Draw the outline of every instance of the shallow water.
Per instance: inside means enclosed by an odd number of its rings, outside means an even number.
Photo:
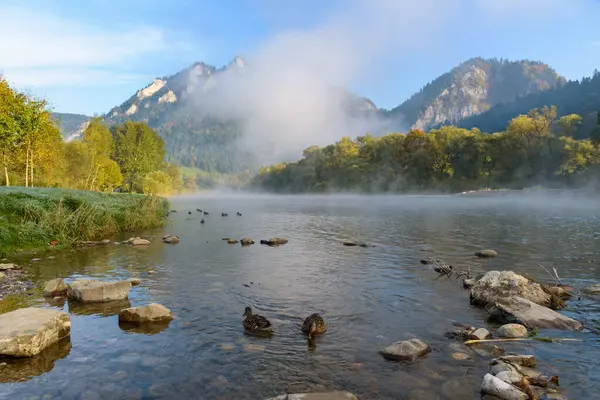
[[[143,249],[120,245],[59,252],[37,263],[25,263],[37,282],[60,277],[126,278],[139,274],[143,284],[132,288],[128,302],[104,306],[84,307],[68,303],[51,304],[32,296],[29,303],[62,308],[72,314],[71,338],[30,360],[9,360],[0,370],[0,399],[148,399],[153,398],[260,399],[285,393],[342,389],[354,392],[362,399],[476,399],[489,361],[443,336],[454,321],[493,328],[485,322],[486,312],[469,306],[468,295],[457,280],[442,278],[418,260],[432,255],[460,268],[470,266],[473,271],[509,268],[543,282],[550,278],[537,264],[556,268],[563,280],[578,287],[600,282],[600,202],[582,197],[486,196],[409,197],[311,196],[241,196],[207,195],[172,199],[172,208],[177,209],[166,228],[141,235],[153,238],[153,244]],[[539,370],[560,376],[562,389],[572,398],[591,398],[600,392],[600,307],[597,300],[583,297],[570,302],[565,313],[585,322],[585,332],[544,332],[544,336],[579,337],[583,342],[511,344],[506,350],[537,354]],[[115,316],[122,307],[158,302],[170,308],[177,317],[167,326],[158,326],[152,331],[121,329]],[[386,361],[376,352],[382,346],[416,336],[430,344],[434,352],[410,365]],[[276,330],[270,339],[244,336],[241,316],[246,305],[270,319]],[[303,317],[320,311],[328,323],[328,332],[316,339],[316,348],[310,348],[299,329]],[[471,255],[480,248],[493,248],[501,254],[497,259],[479,260]],[[228,245],[221,237],[251,237],[258,243],[252,246]],[[260,246],[257,241],[275,236],[286,237],[290,243],[279,247]],[[342,240],[358,240],[376,244],[375,248],[343,247]],[[180,236],[181,243],[169,246],[159,241],[164,232]],[[469,360],[455,361],[450,355],[457,350],[469,353]],[[210,211],[202,225],[196,207]]]

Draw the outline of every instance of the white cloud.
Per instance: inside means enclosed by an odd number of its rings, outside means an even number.
[[[99,78],[117,81],[132,79],[131,73],[123,72],[119,69],[131,65],[138,57],[153,53],[164,51],[168,48],[164,33],[160,30],[150,27],[133,28],[126,31],[110,31],[48,13],[28,9],[0,6],[0,69],[7,79],[19,85],[50,86],[68,84],[84,84],[95,83]]]

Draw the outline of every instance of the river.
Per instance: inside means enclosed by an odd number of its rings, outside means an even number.
[[[600,282],[600,201],[580,196],[540,195],[432,196],[263,196],[211,194],[172,198],[173,212],[165,229],[138,233],[153,240],[148,248],[119,245],[58,252],[35,263],[23,262],[36,283],[57,277],[126,279],[139,273],[143,283],[131,289],[129,302],[109,307],[47,302],[34,295],[26,301],[31,305],[62,308],[72,316],[71,339],[30,360],[10,360],[0,370],[0,398],[21,399],[262,399],[280,394],[341,389],[352,391],[362,399],[476,399],[490,359],[473,354],[466,361],[451,358],[458,343],[443,337],[454,321],[494,329],[485,320],[486,312],[470,306],[468,291],[463,290],[459,281],[443,278],[418,260],[432,255],[456,266],[479,271],[510,269],[543,282],[551,279],[538,264],[556,268],[562,280],[578,287]],[[600,392],[600,306],[597,299],[583,297],[570,301],[564,313],[585,323],[584,332],[543,332],[547,335],[580,338],[581,342],[548,343],[526,342],[504,346],[509,351],[536,354],[541,371],[559,375],[564,392],[572,399],[592,398]],[[119,328],[117,313],[122,307],[157,302],[171,309],[175,318],[169,325],[147,330],[130,331]],[[383,345],[415,337],[425,340],[434,350],[425,358],[408,365],[384,360],[377,352]],[[242,322],[245,305],[270,319],[276,330],[271,339],[243,335]],[[315,348],[310,348],[299,328],[303,318],[319,311],[328,323],[328,332],[317,338]],[[251,237],[258,243],[248,247],[226,244],[221,237]],[[257,241],[274,236],[290,239],[288,244],[277,247],[262,246]],[[479,260],[472,253],[483,248],[493,248],[500,254],[496,259]],[[342,246],[342,240],[360,240],[377,246],[368,248]],[[163,234],[179,235],[181,243],[167,246],[159,240]],[[197,208],[209,211],[203,225]]]

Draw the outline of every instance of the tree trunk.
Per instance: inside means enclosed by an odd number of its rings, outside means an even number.
[[[25,181],[25,187],[27,187],[29,186],[28,182],[29,176],[29,156],[30,146],[28,143],[28,146],[26,150],[26,162]]]
[[[90,189],[88,190],[92,191],[99,171],[100,164],[97,164],[96,169],[92,182],[90,184]]]
[[[8,171],[7,164],[7,158],[6,154],[3,154],[4,171],[5,175],[5,186],[10,186]]]
[[[34,180],[34,168],[33,153],[33,149],[31,150],[30,165],[31,163],[30,170],[30,186],[32,187],[34,186],[33,182]]]
[[[90,180],[93,171],[94,163],[94,157],[92,154],[92,158],[90,164],[90,169],[87,177],[86,180],[84,188],[86,189],[88,188],[88,184]]]

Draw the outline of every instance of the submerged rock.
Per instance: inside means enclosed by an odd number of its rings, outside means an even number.
[[[492,314],[492,316],[501,322],[518,322],[530,329],[537,328],[564,329],[565,330],[579,330],[583,329],[583,325],[577,321],[561,314],[549,308],[537,304],[527,299],[520,297],[516,297],[509,299],[505,299],[494,304],[493,310],[489,310]]]
[[[28,357],[36,355],[46,348],[64,338],[70,335],[70,318],[68,314],[57,310],[36,308],[23,308],[8,313],[0,314],[0,355],[4,356],[19,357]]]
[[[244,238],[240,240],[241,245],[244,246],[251,245],[255,243],[252,239],[248,238]]]
[[[103,302],[127,299],[132,284],[128,281],[101,281],[86,279],[77,280],[68,284],[67,296],[72,299],[82,303],[86,303]]]
[[[596,285],[589,286],[584,288],[582,291],[588,294],[597,295],[599,295],[600,293],[600,284],[596,284]]]
[[[430,346],[418,339],[411,339],[409,340],[396,342],[380,350],[379,353],[386,359],[397,361],[407,361],[411,362],[418,358],[423,356],[431,352]]]
[[[288,241],[288,240],[284,238],[271,238],[267,240],[261,240],[260,243],[261,244],[272,246],[276,246],[283,245],[289,242]]]
[[[486,250],[481,250],[474,253],[475,256],[482,258],[493,258],[498,256],[498,254],[496,251],[489,249],[484,249]]]
[[[161,238],[164,243],[171,244],[175,244],[180,242],[180,240],[178,236],[168,235]]]
[[[137,286],[141,284],[141,279],[139,278],[131,278],[128,280],[132,286]]]
[[[237,244],[238,242],[238,240],[234,239],[228,239],[227,242],[229,244]]]
[[[491,361],[492,366],[501,362],[520,365],[526,367],[535,367],[537,363],[536,357],[533,355],[505,355]]]
[[[518,324],[505,324],[499,328],[497,332],[500,337],[507,338],[519,338],[526,337],[528,334],[527,328],[525,326]]]
[[[357,396],[349,392],[343,391],[335,391],[333,392],[320,392],[310,393],[288,394],[270,398],[265,400],[358,400]]]
[[[471,303],[475,305],[485,306],[493,303],[499,300],[504,300],[519,296],[529,300],[537,304],[548,307],[551,306],[551,296],[545,292],[541,285],[511,271],[489,271],[480,279],[475,284],[471,289],[470,296]]]
[[[138,307],[133,307],[121,310],[119,314],[119,322],[136,323],[166,322],[173,319],[169,309],[157,303],[153,303],[146,306]]]
[[[474,340],[484,340],[490,338],[491,336],[490,332],[487,329],[483,328],[478,328],[470,334],[469,335],[469,339]]]

